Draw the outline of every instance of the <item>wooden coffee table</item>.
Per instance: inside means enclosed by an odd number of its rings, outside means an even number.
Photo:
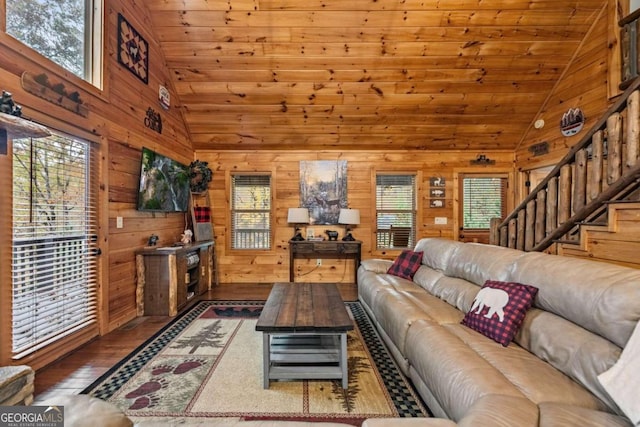
[[[256,326],[256,331],[263,332],[263,358],[264,388],[269,388],[270,380],[313,379],[341,379],[343,389],[348,388],[347,361],[347,332],[354,329],[353,320],[350,316],[335,284],[331,283],[276,283],[269,295]]]

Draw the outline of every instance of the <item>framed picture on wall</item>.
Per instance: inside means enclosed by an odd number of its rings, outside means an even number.
[[[149,59],[148,57],[149,49],[147,41],[135,30],[123,16],[119,12],[118,17],[118,62],[130,71],[146,84],[148,84],[148,79]]]
[[[328,160],[320,161],[300,161],[300,187],[301,207],[309,208],[310,224],[338,224],[340,208],[347,208],[347,160],[332,161]]]
[[[443,188],[430,188],[429,193],[431,198],[444,198],[445,196],[445,189]]]
[[[445,185],[445,178],[441,177],[435,177],[435,176],[429,178],[431,187],[444,187]]]

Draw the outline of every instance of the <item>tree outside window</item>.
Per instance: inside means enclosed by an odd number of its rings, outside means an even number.
[[[232,175],[232,192],[231,209],[232,213],[231,226],[231,248],[236,249],[271,249],[271,177],[267,175],[239,175]]]
[[[415,243],[416,205],[416,179],[414,174],[377,174],[376,179],[376,248],[381,249],[396,249],[412,247]]]
[[[52,61],[81,78],[92,82],[93,65],[97,65],[98,52],[93,52],[94,40],[94,34],[100,34],[99,28],[94,28],[93,12],[101,2],[92,0],[6,0],[6,32]]]

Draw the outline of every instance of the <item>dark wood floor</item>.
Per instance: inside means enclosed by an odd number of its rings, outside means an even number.
[[[104,336],[97,338],[64,358],[36,372],[35,379],[35,404],[40,400],[64,394],[78,394],[133,350],[152,336],[173,319],[163,316],[144,316],[136,319]],[[271,288],[271,284],[221,284],[202,296],[202,300],[266,300]],[[357,292],[354,284],[339,284],[338,287],[344,301],[353,301],[357,299]]]

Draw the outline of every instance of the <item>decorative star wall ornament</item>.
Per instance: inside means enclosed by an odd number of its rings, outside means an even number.
[[[148,84],[148,55],[149,51],[148,44],[144,39],[128,22],[119,12],[118,17],[118,62],[128,69],[146,84]]]

